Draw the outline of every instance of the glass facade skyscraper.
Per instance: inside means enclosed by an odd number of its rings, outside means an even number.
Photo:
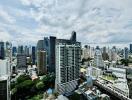
[[[5,57],[5,53],[4,46],[4,42],[0,42],[0,59],[4,59]]]
[[[132,44],[130,44],[130,53],[132,53]]]
[[[125,47],[124,50],[124,59],[128,59],[128,57],[129,51],[127,47]]]
[[[34,45],[32,48],[32,64],[34,65],[36,62],[36,47]]]
[[[55,51],[56,41],[56,37],[50,36],[50,46],[49,50],[50,48],[49,59],[49,72],[54,72],[55,74]]]

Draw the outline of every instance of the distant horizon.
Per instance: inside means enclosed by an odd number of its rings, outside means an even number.
[[[105,47],[103,46],[108,47],[113,48],[111,47],[116,46],[118,48],[122,48],[123,50],[124,47],[128,47],[128,49],[131,43],[132,45],[132,42],[122,42],[116,43],[118,42],[112,43],[114,42],[109,42],[103,43],[105,42],[101,43],[83,43],[80,41],[76,40],[79,42],[81,42],[82,47],[84,47],[86,45],[93,47],[99,46],[100,47]],[[37,45],[37,41],[34,43],[27,42],[26,44],[26,40],[24,43],[16,43],[15,41],[15,43],[11,41],[4,41],[0,40],[0,42],[11,42],[13,46],[21,46],[19,45],[28,46],[36,46]],[[38,39],[41,40],[43,39]]]
[[[111,47],[115,46],[119,48],[121,48],[128,47],[129,49],[129,45],[132,44],[132,42],[120,41],[122,42],[111,42],[113,41],[109,42],[98,42],[100,43],[94,42],[86,42],[87,40],[85,42],[85,43],[81,41],[78,40],[78,35],[77,37],[77,41],[80,42],[81,42],[82,46],[88,45],[89,46],[94,47],[98,46],[102,47],[106,46],[104,47]],[[36,46],[38,41],[39,40],[43,40],[44,38],[45,37],[49,37],[51,36],[41,36],[41,38],[37,40],[36,38],[36,41],[32,42],[29,41],[17,40],[17,42],[15,41],[6,41],[0,40],[0,42],[11,42],[13,46],[17,46],[21,45],[26,46]],[[69,39],[70,37],[70,35],[69,35],[65,38],[66,37],[59,38],[55,36],[57,39]]]

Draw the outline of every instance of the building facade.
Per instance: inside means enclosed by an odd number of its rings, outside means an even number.
[[[117,61],[117,51],[115,46],[114,45],[112,49],[111,49],[109,54],[110,56],[109,55],[110,59],[108,60],[113,61]]]
[[[32,64],[35,65],[36,63],[36,47],[34,46],[32,46]]]
[[[17,49],[14,45],[14,47],[12,47],[12,55],[13,57],[17,55]]]
[[[81,57],[81,50],[80,45],[70,45],[62,44],[58,44],[56,47],[56,79],[57,89],[59,93],[64,94],[68,94],[68,93],[73,91],[76,87],[78,85],[77,81],[79,78],[80,61]]]
[[[132,44],[130,44],[130,52],[132,55]]]
[[[127,47],[125,47],[124,50],[124,59],[128,59],[129,51]]]
[[[56,90],[61,94],[68,95],[73,92],[78,85],[79,73],[80,68],[81,54],[81,46],[80,42],[76,42],[71,40],[68,40],[58,39],[56,43]],[[71,38],[74,40],[76,39]]]
[[[17,67],[21,69],[22,68],[23,69],[24,68],[25,69],[27,65],[26,66],[27,60],[26,61],[27,57],[26,59],[27,56],[24,54],[17,54]]]
[[[37,43],[37,50],[44,50],[44,40],[39,40]]]
[[[106,47],[103,47],[102,57],[104,61],[109,60],[109,56],[107,52],[106,51]]]
[[[10,81],[9,77],[4,75],[5,76],[0,76],[0,99],[3,100],[11,100],[10,93],[10,89],[9,91],[10,87],[10,82],[8,81]]]
[[[46,59],[47,63],[46,61],[47,66],[46,64],[47,68],[47,71],[51,73],[53,73],[51,72],[55,73],[55,49],[56,41],[56,37],[51,36],[48,38],[49,37],[44,37],[44,40],[39,40],[37,44],[37,50],[42,50],[46,51]]]
[[[98,68],[104,69],[104,62],[102,56],[102,54],[100,49],[97,45],[94,58],[94,66]]]
[[[6,59],[4,60],[0,60],[0,100],[10,100],[10,89],[9,91],[10,87],[10,64],[8,60]]]
[[[49,58],[49,72],[54,72],[55,74],[55,64],[56,66],[55,61],[55,55],[56,41],[56,37],[50,36],[50,46],[49,51],[50,49]]]
[[[47,63],[46,58],[46,51],[45,51],[39,50],[41,51],[37,51],[37,63],[38,73],[41,74],[46,74],[47,72],[46,61]]]
[[[18,46],[18,50],[17,54],[23,54],[24,53],[24,49],[22,45],[20,46]]]
[[[90,55],[90,46],[85,45],[85,46],[82,51],[82,58],[86,59],[91,58]]]
[[[30,47],[26,46],[24,48],[24,53],[26,56],[30,56],[29,53],[29,48]]]
[[[5,57],[5,53],[4,46],[4,42],[0,42],[0,59],[4,59]]]

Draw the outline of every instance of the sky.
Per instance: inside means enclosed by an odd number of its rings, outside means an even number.
[[[81,44],[94,43],[132,43],[132,0],[1,0],[0,3],[0,41],[10,41],[14,44],[36,44],[38,40],[43,39],[43,37],[51,36],[55,36],[58,38],[69,38],[73,30],[77,32],[77,40],[81,42],[83,43]]]

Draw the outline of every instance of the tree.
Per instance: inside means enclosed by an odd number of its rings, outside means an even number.
[[[21,75],[17,78],[16,83],[11,84],[12,94],[12,100],[17,100],[21,99],[22,100],[26,100],[32,97],[34,98],[31,100],[38,100],[35,98],[38,98],[37,94],[39,93],[43,93],[46,89],[50,88],[55,85],[52,84],[55,84],[55,74],[46,74],[48,75],[44,75],[42,80],[39,79],[39,78],[33,81],[31,79],[29,75]]]
[[[11,91],[12,95],[15,95],[17,92],[17,88],[13,88]]]
[[[17,83],[19,83],[23,82],[27,80],[31,80],[31,79],[29,75],[27,75],[23,74],[25,75],[20,75],[17,79]]]
[[[74,94],[70,96],[69,99],[70,100],[80,100],[80,95],[76,94],[78,93],[72,93]]]
[[[39,100],[43,99],[43,94],[39,94],[37,95],[36,95],[29,99],[27,100]]]
[[[39,90],[43,90],[44,86],[44,83],[41,81],[36,84],[36,88]]]
[[[55,74],[46,74],[48,75],[44,75],[42,80],[45,85],[45,88],[48,89],[49,87],[53,87],[55,83]]]
[[[31,89],[32,88],[34,84],[33,84],[32,80],[27,80],[23,82],[18,84],[16,87],[17,89],[17,93],[19,97],[20,98],[24,99],[24,97],[28,96],[26,95],[31,95],[32,94]]]
[[[16,83],[11,83],[10,87],[12,88],[10,89],[16,88],[14,87],[18,84]]]
[[[88,59],[83,58],[82,60],[82,64],[84,64],[84,62],[88,62],[92,60],[92,58],[86,58]]]
[[[128,66],[129,60],[127,59],[121,59],[120,61],[122,62],[120,63],[126,66]]]

